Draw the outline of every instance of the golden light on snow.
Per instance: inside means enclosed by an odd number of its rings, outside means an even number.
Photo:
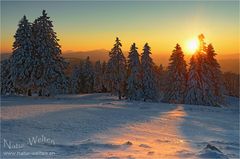
[[[195,38],[188,40],[186,43],[186,53],[190,54],[194,54],[197,49],[199,45],[198,39],[196,38]]]
[[[179,158],[179,152],[184,151],[189,152],[192,148],[187,142],[185,138],[182,134],[178,129],[179,125],[181,125],[183,118],[187,115],[182,106],[180,104],[177,108],[171,111],[163,113],[159,116],[153,117],[149,121],[132,124],[125,125],[121,128],[115,131],[111,130],[111,133],[107,135],[98,135],[97,138],[107,142],[111,145],[116,145],[121,146],[117,149],[102,151],[96,154],[98,156],[91,156],[91,158],[97,157],[104,158],[109,158],[118,156],[120,158],[145,158],[148,156],[147,158]]]

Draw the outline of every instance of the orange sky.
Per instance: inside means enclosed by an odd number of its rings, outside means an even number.
[[[62,46],[62,51],[65,52],[69,50],[74,51],[86,50],[103,49],[111,50],[116,36],[118,36],[122,42],[124,51],[128,51],[132,43],[136,42],[140,53],[145,42],[148,42],[151,47],[154,54],[170,54],[177,42],[182,46],[184,53],[189,53],[186,47],[186,42],[190,39],[197,37],[201,33],[205,34],[207,43],[212,43],[218,54],[231,54],[239,53],[239,7],[238,9],[239,2],[149,2],[20,2],[2,2],[1,47],[1,53],[11,52],[13,40],[13,36],[17,28],[17,23],[25,13],[30,22],[40,15],[42,8],[46,9],[53,22],[55,30]]]

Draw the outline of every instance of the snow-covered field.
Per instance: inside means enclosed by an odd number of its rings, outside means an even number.
[[[1,158],[104,158],[239,158],[239,98],[227,97],[228,106],[222,108],[201,106],[169,104],[163,103],[152,103],[121,101],[107,94],[89,94],[85,95],[72,95],[58,96],[50,98],[28,97],[1,97]]]

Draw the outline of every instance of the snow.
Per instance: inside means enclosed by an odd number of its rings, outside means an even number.
[[[228,106],[223,107],[213,107],[190,105],[128,101],[124,100],[120,101],[116,97],[101,93],[102,94],[63,95],[47,98],[34,97],[6,96],[1,96],[1,158],[83,158],[185,158],[239,158],[239,98],[227,97]],[[23,148],[10,149],[5,143],[10,141],[14,144],[22,144]],[[36,138],[41,138],[35,143],[31,143]]]
[[[216,147],[209,144],[199,153],[199,157],[206,158],[226,158],[224,159],[229,158],[225,155],[218,149]]]

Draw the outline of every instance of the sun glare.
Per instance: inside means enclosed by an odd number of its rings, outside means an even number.
[[[192,39],[188,41],[187,41],[186,45],[187,51],[189,54],[194,54],[197,49],[199,45],[199,43],[197,39]]]

